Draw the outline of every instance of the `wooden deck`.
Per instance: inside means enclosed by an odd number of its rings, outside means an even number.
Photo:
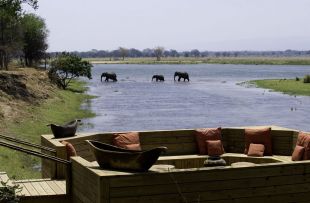
[[[22,180],[10,181],[9,178],[5,172],[0,172],[0,181],[8,182],[9,185],[17,184],[21,186],[22,190],[18,195],[21,196],[21,202],[24,203],[30,202],[32,203],[38,202],[50,203],[48,202],[62,201],[62,203],[70,202],[68,197],[66,195],[66,184],[65,180],[40,179]]]
[[[15,184],[19,184],[22,188],[20,195],[25,197],[30,196],[42,196],[61,195],[65,195],[66,193],[66,184],[64,180],[60,180],[40,179],[32,179],[30,180],[24,180],[14,181]]]

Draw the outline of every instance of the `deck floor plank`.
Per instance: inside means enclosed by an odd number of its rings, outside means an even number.
[[[4,172],[0,172],[0,181],[7,182],[9,179],[8,175]]]
[[[40,196],[48,195],[45,190],[44,190],[40,184],[40,182],[39,182],[33,181],[35,182],[30,182],[34,188],[35,188],[39,195]]]
[[[50,187],[56,194],[64,194],[62,190],[55,182],[51,180],[52,181],[46,181],[46,182]]]
[[[53,182],[55,182],[55,185],[56,183],[59,187],[60,189],[61,187],[62,192],[65,193],[66,193],[66,182],[65,181],[61,181],[57,180]]]
[[[20,191],[17,195],[24,196],[30,196],[30,194],[26,187],[22,184],[24,183],[16,183],[19,184],[22,190],[21,189],[21,193]]]
[[[39,183],[45,191],[47,194],[48,195],[56,195],[56,193],[51,189],[53,188],[49,188],[51,187],[45,182],[47,181],[42,181],[44,182],[39,182]]]
[[[30,194],[30,196],[38,196],[39,194],[30,182],[25,182],[23,183],[22,183],[25,188],[27,189]]]

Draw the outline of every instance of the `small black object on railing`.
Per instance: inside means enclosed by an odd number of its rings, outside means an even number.
[[[75,120],[74,120],[62,125],[53,124],[49,124],[46,126],[50,126],[53,134],[55,138],[62,138],[75,136],[76,131],[78,126],[78,123],[82,121],[78,119],[77,119]]]

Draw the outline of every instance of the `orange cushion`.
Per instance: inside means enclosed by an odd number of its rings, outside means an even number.
[[[70,160],[70,157],[73,156],[77,156],[76,150],[75,149],[73,145],[69,142],[65,141],[61,141],[62,144],[65,145],[67,154],[67,160]]]
[[[113,143],[115,146],[131,150],[141,150],[140,142],[139,137],[139,133],[137,132],[129,132],[127,133],[115,134],[114,136]]]
[[[310,160],[310,133],[300,132],[299,133],[296,145],[301,146],[305,147],[304,148],[303,160]]]
[[[126,144],[126,149],[140,151],[141,149],[141,148],[140,144],[128,144],[127,146]]]
[[[262,128],[258,129],[245,129],[245,154],[248,154],[249,147],[251,143],[256,144],[263,144],[265,148],[264,155],[268,155],[271,156],[272,154],[272,147],[271,132],[271,128]]]
[[[207,140],[206,143],[209,157],[210,156],[219,156],[223,154],[224,154],[224,150],[221,140]]]
[[[221,129],[220,127],[218,128],[206,128],[196,129],[194,133],[196,138],[196,141],[198,146],[199,154],[206,155],[208,152],[208,148],[206,142],[208,140],[221,140]]]
[[[297,144],[292,154],[292,161],[298,161],[303,160],[304,152],[305,152],[305,148],[303,146],[299,146]]]
[[[262,144],[255,144],[251,143],[249,147],[249,149],[247,155],[250,156],[259,157],[263,157],[265,149],[265,146]]]

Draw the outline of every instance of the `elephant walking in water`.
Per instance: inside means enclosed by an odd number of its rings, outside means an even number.
[[[153,75],[152,80],[153,82],[153,79],[156,79],[156,82],[160,81],[164,81],[164,76],[162,75]]]
[[[179,82],[181,78],[183,78],[185,82],[186,79],[189,83],[189,76],[187,72],[175,72],[174,77],[174,82],[175,80],[175,79],[178,75],[178,80]]]
[[[102,78],[105,77],[106,78],[105,81],[108,82],[109,80],[110,79],[115,82],[117,81],[117,77],[115,73],[113,72],[107,73],[109,72],[103,72],[101,75],[101,81],[102,83]]]

